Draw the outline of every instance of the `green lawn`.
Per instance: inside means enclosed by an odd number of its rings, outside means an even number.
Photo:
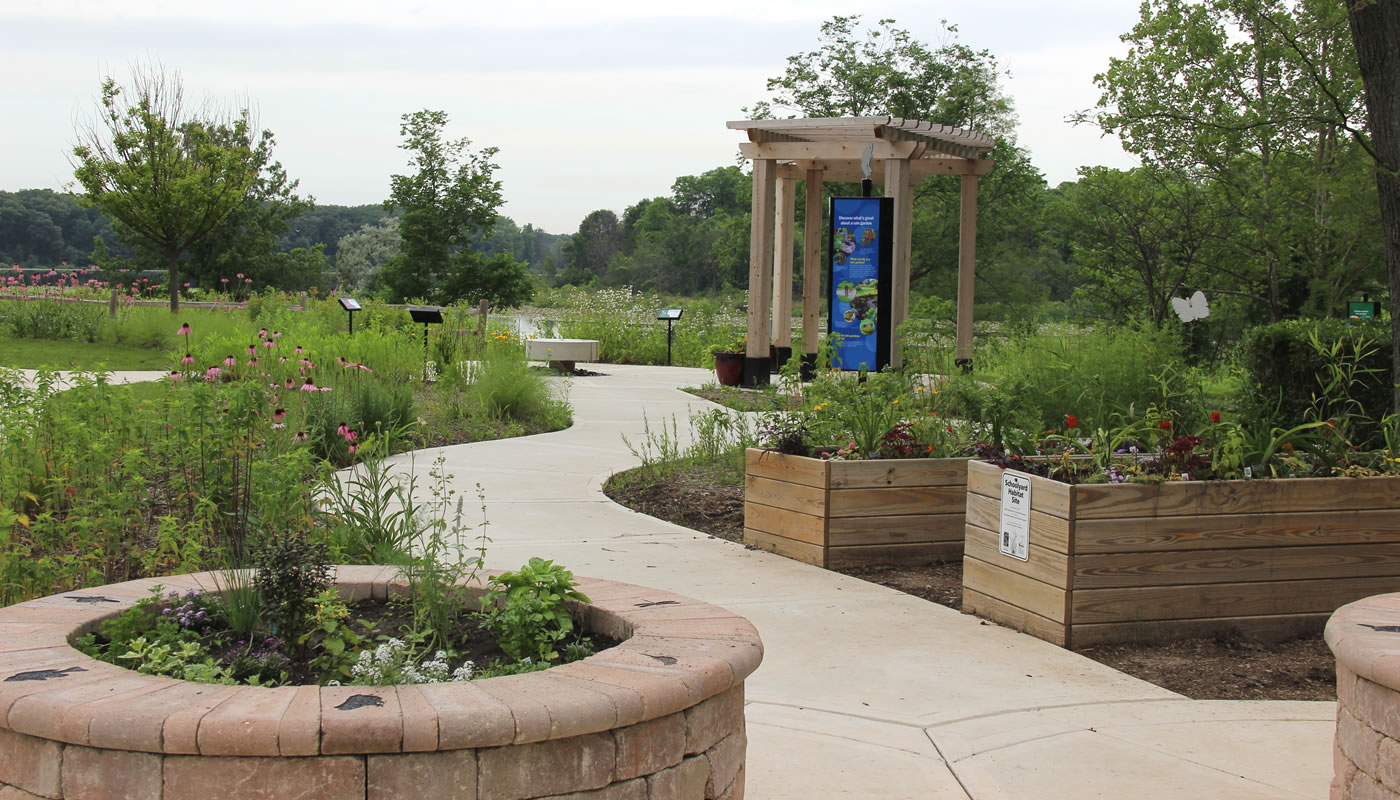
[[[27,369],[53,368],[67,370],[162,370],[170,368],[170,353],[163,350],[140,348],[103,343],[89,343],[65,340],[55,340],[0,338],[0,367]]]

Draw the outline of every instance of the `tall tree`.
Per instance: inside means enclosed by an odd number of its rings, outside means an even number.
[[[1376,180],[1379,196],[1387,267],[1392,334],[1392,357],[1395,390],[1394,409],[1400,414],[1400,0],[1346,0],[1350,30],[1355,44],[1359,68],[1364,86],[1371,142],[1371,153],[1376,162]]]
[[[443,301],[527,297],[529,280],[523,265],[508,258],[508,262],[486,261],[471,249],[471,237],[492,231],[502,203],[501,183],[493,177],[496,166],[491,160],[498,148],[488,147],[472,153],[470,139],[447,140],[442,137],[449,118],[444,111],[426,110],[403,115],[400,133],[416,174],[391,176],[391,197],[385,207],[403,212],[399,227],[403,251],[382,270],[381,278],[395,300],[429,297]]]
[[[400,253],[401,244],[397,221],[392,219],[384,219],[377,223],[363,225],[360,229],[341,238],[338,243],[336,267],[339,288],[342,292],[365,291],[376,291],[380,285],[379,270]]]
[[[1347,35],[1343,8],[1332,0],[1149,0],[1142,4],[1140,22],[1122,38],[1132,46],[1126,57],[1111,59],[1108,70],[1095,78],[1103,93],[1093,119],[1105,132],[1118,134],[1127,150],[1166,168],[1195,171],[1215,183],[1229,212],[1237,218],[1228,242],[1237,260],[1254,265],[1273,320],[1298,309],[1286,297],[1289,280],[1323,287],[1348,274],[1356,240],[1345,232],[1357,224],[1341,216],[1345,212],[1366,214],[1367,209],[1347,205],[1342,176],[1354,173],[1355,158],[1366,159],[1361,149],[1339,140],[1349,136],[1363,140],[1362,107],[1353,52]],[[1319,297],[1311,305],[1326,308],[1330,302]]]
[[[81,201],[94,206],[121,223],[137,242],[160,254],[166,266],[171,311],[178,311],[181,256],[208,236],[244,202],[256,184],[259,168],[249,112],[245,109],[233,115],[207,111],[196,117],[187,116],[180,77],[156,68],[137,68],[125,88],[110,77],[103,81],[98,119],[77,130],[78,145],[72,150],[75,177],[85,192]],[[264,130],[260,142],[270,142],[271,133]]]

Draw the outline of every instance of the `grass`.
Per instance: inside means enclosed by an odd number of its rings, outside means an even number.
[[[170,367],[169,351],[97,342],[93,343],[65,340],[52,340],[5,338],[0,340],[0,367],[23,369],[52,368],[66,370],[164,370]]]

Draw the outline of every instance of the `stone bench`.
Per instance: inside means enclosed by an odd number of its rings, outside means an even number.
[[[538,338],[526,340],[526,359],[548,362],[552,366],[567,372],[573,372],[576,362],[595,362],[599,359],[600,345],[598,340],[584,339],[543,339]]]
[[[217,590],[211,572],[123,583],[61,594],[0,609],[0,797],[64,800],[105,797],[181,800],[298,797],[359,800],[417,797],[511,800],[556,796],[625,800],[700,798],[738,800],[744,794],[744,680],[760,663],[763,648],[751,624],[724,609],[659,590],[600,580],[578,579],[591,603],[574,605],[586,628],[624,641],[582,661],[535,673],[458,683],[391,686],[292,686],[276,688],[201,684],[141,674],[88,658],[69,643],[140,601],[157,583],[172,591]],[[408,589],[393,567],[338,567],[337,586],[347,600],[383,598]]]
[[[1373,798],[1380,800],[1400,800],[1400,593],[1373,596],[1341,607],[1328,621],[1324,636],[1337,661],[1338,724],[1334,745],[1334,777],[1331,789],[1332,799]]]

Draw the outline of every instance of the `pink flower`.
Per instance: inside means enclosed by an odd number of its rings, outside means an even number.
[[[188,288],[190,287],[190,283],[188,282],[186,282],[183,284],[184,288]]]
[[[237,278],[242,279],[244,278],[244,274],[242,273],[237,273],[236,276]]]
[[[329,386],[323,386],[318,388],[320,392],[331,392],[333,389]]]
[[[177,332],[177,335],[187,336],[191,334],[191,329],[188,323],[183,323],[181,327]]]
[[[358,448],[354,445],[350,445],[348,448],[348,454],[352,455],[356,452]]]
[[[258,335],[259,339],[266,339],[268,334],[267,328],[263,328],[258,331]]]
[[[268,349],[274,348],[276,346],[276,342],[272,340],[266,340],[264,343],[264,347]]]
[[[308,377],[300,388],[300,391],[307,392],[311,392],[318,391],[318,389],[314,384],[313,380],[309,377]]]
[[[289,390],[294,389],[296,384],[292,378],[287,378],[284,384],[284,387]]]
[[[176,371],[172,371],[169,376],[169,380],[172,382],[178,382],[182,376],[180,372]]]
[[[250,356],[256,354],[256,345],[250,344],[247,349],[247,351]]]
[[[194,363],[194,360],[191,354],[187,352],[183,358],[182,358],[180,363],[184,365],[190,365]]]
[[[295,440],[300,441],[304,441],[309,439],[309,435],[304,431],[299,431],[294,437]]]
[[[206,372],[205,377],[206,381],[211,382],[216,382],[223,371],[218,367],[210,367]]]
[[[357,366],[361,371],[373,373],[373,370],[365,365],[361,364]]]
[[[336,430],[337,435],[344,437],[348,433],[349,429],[347,422],[342,422]]]
[[[297,355],[303,355],[303,348],[300,346],[296,346],[294,349],[294,353]]]
[[[279,363],[287,363],[289,359],[285,356],[281,356],[280,358],[279,356]]]
[[[280,331],[273,331],[272,335],[274,339],[278,338],[282,335]]]
[[[233,367],[237,365],[237,361],[232,355],[228,355],[224,361],[224,365],[228,367]]]
[[[245,284],[249,284],[253,283],[251,278],[247,278],[243,280]]]
[[[226,284],[230,281],[226,278],[222,278],[220,279],[221,283]]]
[[[276,408],[273,414],[273,419],[277,422],[281,422],[285,418],[286,412],[284,408]]]

